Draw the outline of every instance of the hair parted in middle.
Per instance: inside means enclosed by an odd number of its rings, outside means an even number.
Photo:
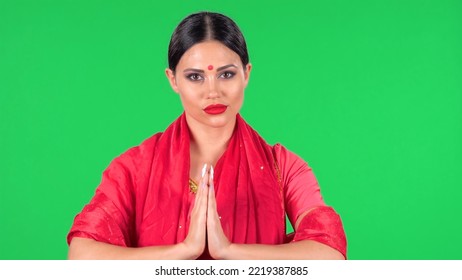
[[[210,12],[199,12],[188,16],[181,21],[173,33],[171,38],[168,50],[168,58],[169,68],[174,72],[179,61],[185,52],[194,45],[202,42],[215,40],[221,43],[239,55],[244,68],[249,63],[249,57],[245,40],[243,35],[239,28],[233,20],[222,14]]]

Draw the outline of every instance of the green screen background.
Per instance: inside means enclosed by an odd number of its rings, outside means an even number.
[[[271,144],[279,142],[305,159],[315,172],[325,201],[340,213],[347,233],[350,259],[462,259],[462,162],[462,2],[457,0],[317,1],[112,1],[16,1],[0,0],[0,259],[65,259],[67,252],[66,236],[74,217],[91,198],[104,170],[113,158],[156,132],[163,130],[183,111],[178,96],[171,90],[164,75],[169,38],[177,23],[185,16],[195,11],[210,10],[225,13],[238,23],[247,39],[253,70],[242,115]]]

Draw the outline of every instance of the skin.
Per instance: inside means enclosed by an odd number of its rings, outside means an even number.
[[[201,168],[206,163],[214,165],[225,150],[233,132],[236,120],[236,115],[242,107],[244,96],[244,92],[249,80],[251,68],[250,64],[243,66],[239,56],[221,43],[214,41],[208,41],[195,45],[185,52],[177,65],[175,73],[170,69],[166,69],[166,74],[172,88],[179,96],[186,114],[186,119],[192,135],[190,152],[191,162],[190,176],[198,183],[200,179]],[[212,104],[222,104],[229,107],[222,115],[208,115],[203,109]],[[213,66],[213,70],[208,70],[209,65]]]
[[[188,234],[184,241],[175,245],[138,248],[124,248],[84,238],[73,237],[69,251],[69,259],[196,259],[203,253],[207,245],[210,255],[216,259],[345,259],[341,253],[330,247],[314,241],[306,240],[287,244],[275,245],[247,244],[234,244],[229,241],[223,231],[217,210],[213,182],[213,167],[224,152],[233,132],[237,114],[242,106],[244,97],[244,91],[248,83],[252,66],[248,64],[244,66],[236,53],[217,41],[206,41],[195,45],[185,52],[174,71],[166,68],[166,75],[172,88],[179,96],[185,111],[186,119],[191,132],[190,159],[190,175],[199,185],[191,215],[191,221]],[[228,107],[224,113],[217,115],[207,114],[203,109],[212,104],[222,104]],[[308,210],[297,219],[295,226],[296,231],[301,220],[311,210]]]

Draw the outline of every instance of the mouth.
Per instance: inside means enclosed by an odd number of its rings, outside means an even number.
[[[215,115],[224,113],[227,110],[228,106],[221,104],[213,104],[208,106],[204,109],[203,110],[208,114]]]

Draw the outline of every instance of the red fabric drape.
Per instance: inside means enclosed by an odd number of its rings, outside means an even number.
[[[184,113],[162,133],[156,134],[141,145],[130,150],[114,160],[106,171],[93,199],[76,218],[68,237],[68,242],[74,236],[83,236],[122,246],[141,246],[174,244],[184,240],[187,234],[195,195],[189,192],[189,175],[190,163],[189,152],[190,136]],[[216,165],[214,182],[218,211],[225,234],[233,243],[247,243],[278,244],[283,243],[285,236],[285,220],[281,185],[278,181],[272,148],[237,114],[236,128],[225,152]]]
[[[68,236],[68,244],[74,236],[85,237],[120,246],[139,247],[155,245],[169,245],[183,241],[187,235],[195,196],[189,191],[189,181],[190,159],[189,154],[190,134],[184,113],[162,133],[158,133],[115,159],[106,170],[93,198],[76,217]],[[236,128],[225,152],[216,164],[214,180],[218,211],[225,234],[232,243],[282,244],[287,241],[285,231],[285,214],[284,203],[291,203],[288,207],[293,216],[314,204],[323,203],[319,195],[319,188],[308,166],[296,156],[287,152],[281,153],[281,147],[275,150],[262,139],[241,117],[237,115]],[[332,247],[346,256],[346,241],[341,222],[339,217],[332,208],[321,206],[314,209],[302,220],[294,237],[293,241],[309,239],[317,241]],[[284,156],[286,171],[293,173],[281,175],[288,181],[282,180],[275,156]],[[209,258],[206,252],[201,258]],[[316,199],[309,199],[314,195]]]

